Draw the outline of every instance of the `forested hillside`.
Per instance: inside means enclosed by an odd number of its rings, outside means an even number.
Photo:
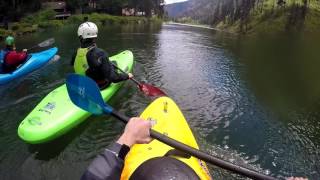
[[[168,16],[172,18],[175,18],[181,16],[185,11],[189,11],[188,10],[191,5],[191,3],[189,3],[193,0],[188,0],[190,1],[186,1],[177,3],[169,4],[165,6],[165,11],[166,11]]]
[[[196,0],[198,1],[193,0],[187,10],[182,13],[179,17],[189,17],[200,22],[200,23],[212,25],[219,28],[226,29],[230,31],[235,31],[246,32],[258,29],[261,30],[267,30],[271,28],[277,31],[299,30],[310,31],[319,31],[320,25],[320,0]]]

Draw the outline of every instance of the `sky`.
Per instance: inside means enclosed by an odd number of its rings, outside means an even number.
[[[188,1],[186,0],[165,0],[166,4],[169,4],[179,2]]]

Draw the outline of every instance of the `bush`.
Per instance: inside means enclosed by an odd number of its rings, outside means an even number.
[[[11,30],[7,30],[0,28],[0,39],[3,39],[9,35],[14,35],[14,34]]]
[[[31,14],[23,18],[22,18],[21,22],[32,23],[34,24],[41,23],[41,22],[55,19],[56,12],[55,11],[50,9],[45,9],[47,10],[43,10],[38,12],[34,14]]]
[[[24,24],[20,26],[18,30],[16,30],[16,33],[20,35],[23,34],[35,32],[38,30],[38,26],[37,24],[33,25],[29,24],[30,25]]]
[[[15,31],[23,29],[32,27],[33,25],[29,23],[22,22],[20,23],[13,23],[11,29]]]
[[[47,20],[51,20],[55,19],[56,12],[55,11],[51,9],[47,9],[47,10],[40,11],[38,14],[38,19],[41,20],[45,20],[43,21]]]
[[[190,17],[183,17],[181,18],[180,18],[176,21],[179,23],[196,24],[198,24],[198,22],[194,20]]]
[[[40,28],[57,28],[61,27],[65,24],[80,24],[84,21],[84,17],[88,17],[89,21],[91,21],[99,25],[116,25],[114,24],[122,25],[133,24],[162,23],[162,20],[158,18],[133,17],[114,16],[107,14],[99,14],[97,13],[87,14],[71,15],[68,19],[64,21],[60,20],[55,20],[54,18],[56,13],[52,10],[42,10],[37,13],[29,15],[25,17],[19,22],[13,23],[11,27],[12,31],[1,30],[0,35],[0,39],[2,35],[5,36],[9,33],[15,32],[17,34],[23,34],[37,31]]]
[[[50,20],[52,21],[48,21],[40,22],[39,25],[40,28],[56,28],[61,27],[63,26],[63,22],[60,20]]]
[[[67,20],[67,23],[70,24],[81,24],[79,23],[83,22],[83,17],[85,16],[79,15],[74,15],[70,16]]]
[[[89,21],[93,22],[99,25],[108,25],[119,24],[123,25],[130,24],[152,23],[162,23],[162,20],[158,18],[150,18],[150,19],[143,17],[130,17],[118,16],[114,16],[107,14],[91,13],[93,14],[74,15],[68,18],[67,22],[71,24],[79,24],[83,22],[84,18],[84,17],[88,17]]]

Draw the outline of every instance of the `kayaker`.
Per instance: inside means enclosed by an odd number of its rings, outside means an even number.
[[[14,71],[20,65],[24,63],[27,59],[27,49],[23,49],[23,51],[21,52],[17,52],[16,49],[15,45],[15,41],[14,37],[10,36],[7,36],[5,40],[6,47],[5,47],[3,55],[4,55],[3,60],[3,64],[2,69],[4,73],[9,73]]]
[[[84,180],[119,180],[121,176],[122,171],[124,167],[124,160],[131,147],[135,144],[146,144],[152,141],[150,134],[151,122],[143,120],[139,118],[131,118],[125,128],[124,132],[117,141],[104,150],[102,154],[97,156],[91,164],[83,175],[81,179]],[[168,157],[160,157],[151,159],[145,162],[132,174],[131,179],[137,179],[142,180],[146,179],[151,180],[159,179],[160,176],[163,179],[182,179],[186,180],[190,179],[195,180],[199,178],[193,170],[188,166],[182,162],[174,158]]]
[[[98,34],[98,29],[95,23],[89,22],[84,22],[79,26],[78,31],[78,35],[80,42],[80,47],[74,54],[72,58],[71,64],[74,68],[75,72],[78,74],[86,75],[96,81],[100,89],[104,89],[110,85],[111,83],[115,83],[126,80],[134,76],[130,73],[127,74],[123,73],[118,73],[115,68],[110,61],[107,53],[103,50],[97,47],[96,41]]]

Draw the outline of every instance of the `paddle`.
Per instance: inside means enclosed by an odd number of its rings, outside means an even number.
[[[119,113],[110,106],[104,102],[99,89],[97,85],[94,81],[87,77],[74,74],[70,74],[67,78],[66,84],[69,96],[72,102],[79,107],[93,114],[99,115],[104,114],[109,114],[115,117],[125,123],[129,122],[129,118]],[[160,133],[150,129],[150,136],[174,148],[184,152],[195,157],[220,167],[231,171],[245,176],[250,178],[257,179],[274,180],[275,178],[257,172],[231,163],[210,155],[206,153],[194,148],[177,141]]]
[[[136,79],[132,78],[129,79],[131,80],[138,85],[138,87],[142,92],[148,96],[167,96],[163,91],[156,87],[152,86],[153,85],[138,82]],[[112,63],[113,66],[121,71],[121,72],[126,73],[126,72],[121,69],[114,64]]]
[[[48,39],[28,49],[29,52],[32,48],[33,49],[39,47],[46,47],[52,45],[55,41],[55,39],[53,38],[49,38],[51,39]]]

